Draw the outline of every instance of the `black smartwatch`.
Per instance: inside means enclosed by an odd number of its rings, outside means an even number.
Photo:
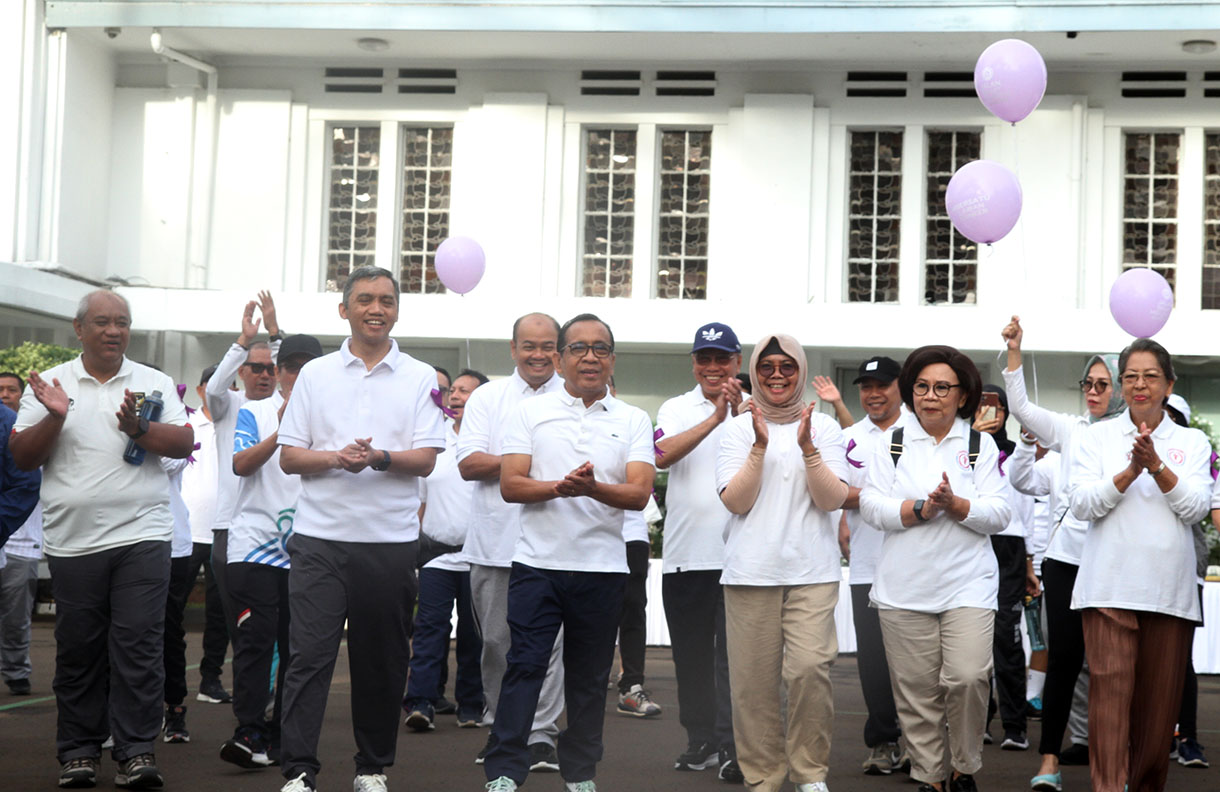
[[[130,435],[131,439],[138,439],[147,433],[149,429],[149,419],[145,416],[140,416],[138,419],[138,427],[136,432]]]
[[[922,513],[922,509],[926,502],[926,499],[918,499],[914,501],[913,508],[913,513],[918,520],[925,523],[927,520]]]
[[[269,335],[269,341],[274,342],[282,341],[283,337],[282,333],[278,332],[273,334]]]
[[[391,462],[390,452],[382,449],[382,458],[379,462],[373,463],[369,466],[374,470],[380,472],[384,472],[389,469]]]

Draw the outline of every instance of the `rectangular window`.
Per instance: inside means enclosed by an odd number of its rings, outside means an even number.
[[[1202,284],[1202,309],[1220,309],[1220,133],[1210,132],[1205,135],[1204,209],[1204,240]]]
[[[1123,270],[1133,267],[1150,267],[1165,277],[1171,286],[1175,286],[1177,244],[1178,176],[1180,137],[1179,133],[1126,133],[1125,141],[1123,223]]]
[[[660,180],[658,224],[657,297],[671,299],[707,299],[707,283],[711,144],[711,131],[674,131],[661,132]]]
[[[416,294],[444,293],[445,289],[435,271],[435,253],[437,246],[449,236],[450,196],[453,130],[445,127],[404,127],[403,132],[403,174],[402,229],[400,252],[400,287],[403,293]]]
[[[926,216],[924,279],[924,303],[976,303],[978,253],[977,244],[963,236],[954,228],[947,214],[945,195],[951,176],[964,164],[979,159],[981,144],[981,133],[966,131],[929,131],[927,135]]]
[[[637,130],[586,129],[585,180],[582,295],[598,297],[630,297],[632,290],[636,150]]]
[[[897,302],[899,293],[899,255],[901,208],[901,165],[903,136],[901,131],[856,131],[851,133],[850,143],[847,280],[847,301],[852,302]]]
[[[326,287],[327,291],[341,291],[352,269],[374,265],[380,137],[380,126],[333,126],[332,131],[329,188]]]

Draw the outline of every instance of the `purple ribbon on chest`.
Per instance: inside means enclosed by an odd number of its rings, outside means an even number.
[[[653,438],[654,444],[654,452],[655,456],[660,457],[664,456],[664,452],[658,448],[657,443],[664,435],[664,430],[659,427],[655,429]]]
[[[850,454],[857,446],[855,439],[851,439],[846,449],[845,456],[847,462],[852,466],[858,469],[863,468],[864,464],[851,458]]]
[[[439,390],[435,388],[431,390],[431,398],[434,404],[448,417],[456,420],[456,414],[442,403],[441,395]]]
[[[1008,456],[1007,452],[1003,451],[999,451],[999,455],[998,460],[997,467],[1002,476],[1007,476],[1003,469],[1003,465],[1006,460]]]

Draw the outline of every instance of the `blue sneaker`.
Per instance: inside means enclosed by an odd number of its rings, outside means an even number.
[[[1203,746],[1199,744],[1196,740],[1189,738],[1180,738],[1178,745],[1178,753],[1177,760],[1179,764],[1186,767],[1199,768],[1208,768],[1209,764],[1203,753]]]
[[[1037,790],[1043,792],[1062,792],[1062,781],[1060,772],[1051,774],[1045,774],[1036,776],[1031,779],[1031,790]]]

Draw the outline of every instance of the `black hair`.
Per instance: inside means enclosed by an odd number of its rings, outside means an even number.
[[[752,385],[749,374],[739,373],[735,376],[745,394],[752,395]]]
[[[511,340],[516,343],[519,326],[526,318],[537,316],[550,321],[554,326],[557,337],[561,335],[561,327],[557,320],[548,314],[540,312],[533,312],[522,316],[516,319],[513,324],[512,331]]]
[[[451,386],[453,382],[453,378],[448,371],[448,370],[443,367],[437,365],[433,365],[433,367],[438,373],[442,373]]]
[[[565,342],[566,336],[572,326],[577,323],[590,321],[601,323],[609,335],[611,348],[612,352],[615,346],[613,331],[604,320],[591,313],[582,313],[570,319],[559,329],[557,346],[561,350],[566,346]]]
[[[472,369],[466,368],[459,371],[458,378],[465,376],[474,378],[478,381],[480,385],[485,384],[489,381],[488,377],[482,373]]]
[[[1131,354],[1137,352],[1151,352],[1155,357],[1158,365],[1169,382],[1176,381],[1170,354],[1160,343],[1148,338],[1138,338],[1120,352],[1118,366],[1120,380],[1125,370]]]
[[[943,345],[927,345],[910,352],[904,363],[898,379],[901,398],[908,408],[914,411],[913,396],[913,386],[921,371],[928,366],[939,363],[947,364],[955,373],[966,395],[965,403],[956,411],[958,416],[970,420],[976,411],[981,400],[982,382],[978,369],[970,358],[955,348]]]
[[[218,364],[211,364],[202,371],[198,385],[205,385],[210,379],[218,368]]]
[[[387,278],[392,282],[396,304],[399,299],[399,282],[390,271],[383,268],[371,266],[364,266],[351,271],[344,285],[342,299],[344,306],[348,306],[355,282],[362,280],[372,280],[383,277]]]
[[[0,372],[0,379],[7,378],[12,378],[17,380],[21,388],[24,389],[25,385],[24,379],[19,375],[13,372],[6,372]]]

